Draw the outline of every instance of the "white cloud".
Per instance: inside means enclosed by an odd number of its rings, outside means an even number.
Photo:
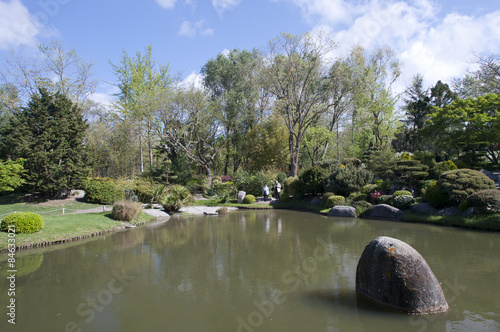
[[[232,9],[236,7],[240,4],[241,0],[212,0],[212,4],[218,13],[221,14],[227,10],[228,10]]]
[[[178,87],[184,89],[188,89],[193,88],[203,90],[204,88],[203,83],[204,75],[193,72],[190,74],[185,78],[179,82],[177,84]]]
[[[117,86],[107,83],[106,84],[100,85],[98,88],[99,92],[95,92],[89,96],[89,100],[90,99],[95,102],[106,107],[112,106],[115,101],[116,103],[117,97],[115,96],[114,95],[120,92],[119,88]]]
[[[157,4],[161,6],[163,8],[167,9],[171,9],[175,6],[176,0],[155,0]]]
[[[44,28],[33,15],[30,14],[26,7],[22,4],[20,0],[12,0],[8,2],[0,1],[0,49],[4,49],[15,48],[21,45],[33,46],[37,44],[37,38],[44,30]]]
[[[497,54],[500,44],[500,10],[480,16],[470,16],[452,12],[448,13],[444,12],[445,8],[430,0],[404,1],[387,1],[369,0],[361,4],[340,0],[273,0],[287,2],[299,7],[305,20],[316,26],[312,30],[334,30],[334,38],[339,47],[337,54],[346,54],[354,45],[359,44],[370,52],[381,46],[389,46],[394,50],[403,64],[403,76],[395,90],[402,92],[414,75],[420,72],[424,77],[424,84],[428,87],[433,86],[439,80],[448,82],[454,77],[464,76],[470,64],[472,52],[479,53],[488,52]]]
[[[182,36],[194,37],[199,34],[203,35],[204,36],[212,35],[213,33],[213,29],[204,27],[205,23],[205,20],[201,20],[194,23],[192,23],[188,21],[184,21],[181,25],[180,30],[179,28],[178,34]]]

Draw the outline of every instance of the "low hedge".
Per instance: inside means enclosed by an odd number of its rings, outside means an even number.
[[[249,194],[244,197],[243,202],[245,204],[253,204],[256,200],[255,196],[250,194]]]
[[[16,213],[12,213],[6,216],[3,220],[0,227],[2,231],[8,231],[10,226],[15,228],[15,233],[34,233],[40,231],[44,226],[44,221],[40,214],[29,212],[18,212]]]

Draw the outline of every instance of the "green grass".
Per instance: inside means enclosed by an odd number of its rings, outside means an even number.
[[[22,196],[14,194],[0,196],[0,215],[3,215],[14,212],[31,212],[40,213],[43,217],[47,214],[54,215],[61,215],[63,208],[67,210],[86,209],[90,209],[98,207],[102,207],[102,205],[90,203],[82,201],[71,200],[58,202],[57,205],[47,205],[48,200],[44,199],[40,199],[30,202],[22,202]]]
[[[40,232],[29,234],[15,234],[16,246],[37,245],[35,244],[56,242],[61,240],[90,235],[105,231],[110,231],[122,227],[124,223],[111,219],[111,212],[102,212],[98,213],[88,213],[54,216],[44,217],[45,226]],[[8,245],[8,233],[4,232],[0,232],[0,250],[4,250]],[[144,214],[143,214],[140,218],[131,223],[146,222],[155,218]]]
[[[489,231],[500,231],[500,214],[481,215],[466,217],[459,215],[442,216],[432,215],[425,215],[412,213],[406,210],[402,220],[405,221],[430,224],[437,225],[458,227]]]

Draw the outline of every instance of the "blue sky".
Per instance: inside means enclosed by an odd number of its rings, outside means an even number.
[[[342,0],[101,0],[0,0],[0,62],[8,49],[28,53],[37,43],[58,40],[67,48],[73,48],[85,59],[93,62],[95,75],[101,82],[94,99],[105,103],[114,88],[115,79],[108,61],[118,63],[125,49],[131,56],[152,43],[155,60],[163,64],[169,63],[172,73],[180,73],[185,80],[195,79],[206,62],[225,50],[237,48],[241,49],[264,48],[268,41],[282,32],[297,34],[319,29],[331,32],[338,45],[337,55],[345,54],[355,43],[360,43],[368,50],[387,45],[394,49],[404,65],[402,78],[398,84],[398,89],[403,89],[417,72],[423,74],[427,86],[435,84],[438,79],[449,82],[452,77],[461,76],[471,67],[472,52],[500,54],[500,5],[497,0],[485,1],[438,1],[424,0],[409,1],[369,0],[346,1]]]

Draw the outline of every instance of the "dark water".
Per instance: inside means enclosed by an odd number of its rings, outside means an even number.
[[[87,241],[16,254],[18,270],[15,289],[16,325],[9,324],[5,313],[0,318],[0,331],[261,331],[500,331],[500,234],[414,224],[369,220],[335,219],[308,213],[285,211],[232,212],[226,216],[197,216],[174,218],[165,223],[146,226]],[[408,243],[423,255],[442,285],[451,310],[445,314],[417,316],[381,311],[355,301],[355,273],[357,262],[365,246],[374,238],[382,235],[395,237]],[[6,255],[1,255],[0,305],[5,312],[9,304]]]

